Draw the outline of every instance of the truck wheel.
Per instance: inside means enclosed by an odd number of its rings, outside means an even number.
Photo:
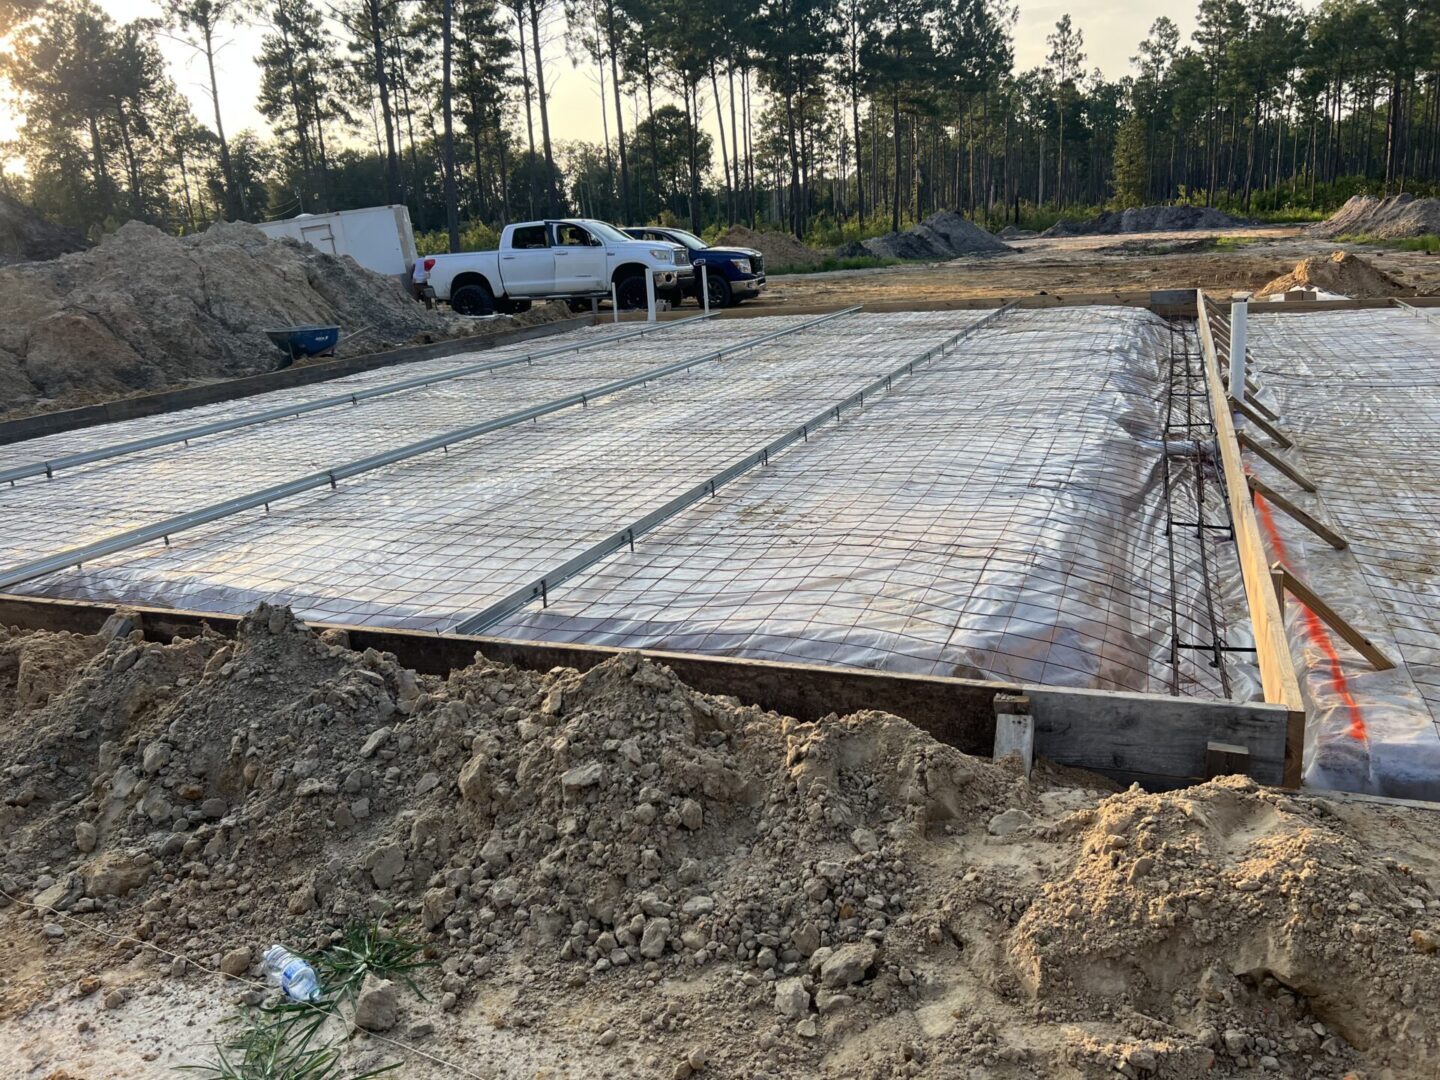
[[[636,275],[622,279],[616,288],[617,303],[622,310],[630,310],[643,309],[647,308],[647,294],[643,277]]]
[[[727,280],[717,273],[707,275],[709,305],[712,309],[730,307],[732,303],[732,291]]]
[[[452,293],[450,303],[452,310],[457,314],[465,316],[485,316],[494,315],[496,308],[495,299],[489,287],[482,283],[472,283],[461,286]]]

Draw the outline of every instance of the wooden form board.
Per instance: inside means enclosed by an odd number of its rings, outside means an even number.
[[[1197,292],[1196,307],[1208,389],[1244,585],[1252,623],[1265,702],[1284,706],[1290,714],[1285,759],[1285,785],[1299,787],[1304,741],[1304,708],[1283,619],[1271,578],[1270,569],[1241,456],[1226,390],[1220,370],[1203,294]]]
[[[1085,690],[813,665],[753,661],[730,657],[643,650],[644,654],[671,667],[687,683],[702,692],[731,695],[743,702],[808,721],[869,709],[884,710],[906,718],[941,741],[972,755],[992,754],[997,730],[997,694],[1030,701],[1035,755],[1062,765],[1089,769],[1123,782],[1139,782],[1153,789],[1174,788],[1205,780],[1207,744],[1216,741],[1243,745],[1251,755],[1251,776],[1260,783],[1281,784],[1285,779],[1288,712],[1278,705]],[[477,654],[501,663],[543,672],[559,665],[585,671],[623,650],[608,647],[432,633],[376,627],[335,627],[347,631],[352,648],[392,652],[401,663],[423,673],[443,675],[472,663]],[[0,626],[96,634],[115,610],[114,605],[0,594]],[[222,635],[234,635],[239,616],[123,605],[148,640],[163,642],[196,635],[207,627]],[[317,632],[332,624],[311,623]]]

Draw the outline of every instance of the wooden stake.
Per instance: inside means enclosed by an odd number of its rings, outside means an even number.
[[[1247,392],[1246,404],[1271,421],[1279,421],[1279,415],[1267,406],[1255,396],[1259,392],[1257,387],[1247,381]]]
[[[1293,441],[1275,427],[1257,410],[1253,408],[1250,403],[1239,401],[1230,396],[1231,407],[1263,431],[1283,448],[1288,449],[1294,445]]]
[[[1316,535],[1325,540],[1329,545],[1338,550],[1345,550],[1348,546],[1347,541],[1336,532],[1264,483],[1252,474],[1247,474],[1247,482],[1252,492],[1264,497]]]
[[[1288,462],[1244,432],[1237,432],[1237,439],[1241,447],[1251,451],[1306,491],[1312,493],[1318,490],[1315,483]]]
[[[1395,668],[1396,664],[1356,628],[1342,617],[1311,589],[1280,564],[1272,565],[1272,575],[1277,574],[1283,578],[1285,588],[1348,643],[1378,670],[1389,670]]]
[[[1250,755],[1248,749],[1240,745],[1216,741],[1208,741],[1206,748],[1206,774],[1208,779],[1229,775],[1248,775],[1250,764]]]

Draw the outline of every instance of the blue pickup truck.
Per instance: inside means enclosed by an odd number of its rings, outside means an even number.
[[[699,303],[702,278],[708,280],[710,308],[724,308],[760,294],[766,283],[763,254],[755,249],[710,247],[701,239],[688,231],[669,227],[647,226],[625,228],[626,233],[639,240],[676,243],[687,249],[695,272],[693,281],[684,283],[677,295],[665,297],[676,305],[683,296],[693,296]],[[700,264],[705,264],[706,274],[700,274]]]

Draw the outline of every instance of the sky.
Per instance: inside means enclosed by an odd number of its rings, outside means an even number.
[[[1087,70],[1098,67],[1113,80],[1131,72],[1130,58],[1156,18],[1166,14],[1178,24],[1185,42],[1193,30],[1197,0],[1020,0],[1020,16],[1015,31],[1016,67],[1021,70],[1043,64],[1047,49],[1045,38],[1066,11],[1084,34]],[[557,21],[551,30],[545,56],[552,136],[556,141],[581,140],[600,142],[599,88],[592,65],[576,68],[565,54],[562,25]],[[269,128],[254,106],[260,76],[253,58],[259,53],[263,27],[242,27],[232,31],[217,58],[217,74],[221,89],[222,118],[228,136],[249,128],[265,133]],[[180,89],[190,97],[200,121],[214,126],[204,59],[183,43],[161,37],[159,43]],[[158,14],[158,5],[150,0],[96,0],[117,22]],[[0,115],[0,137],[13,137],[16,122],[13,117]],[[714,116],[706,115],[706,126],[714,133]]]

